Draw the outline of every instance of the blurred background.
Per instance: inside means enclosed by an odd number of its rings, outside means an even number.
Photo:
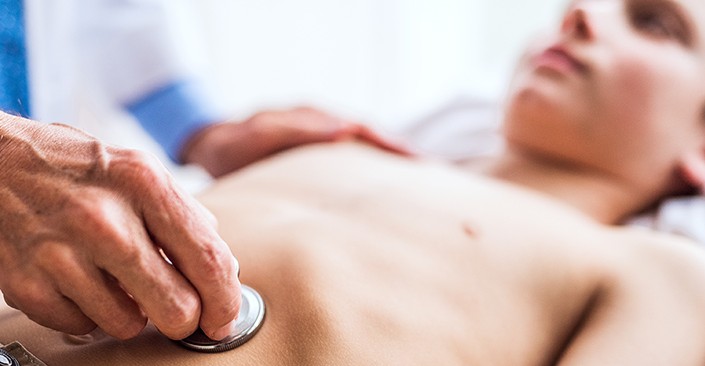
[[[103,1],[100,7],[98,0],[24,0],[27,7],[36,17],[35,28],[28,31],[31,44],[37,45],[32,66],[36,79],[43,82],[33,92],[38,118],[68,122],[110,143],[155,152],[190,190],[197,191],[208,178],[192,169],[172,165],[160,148],[116,101],[126,101],[122,83],[148,85],[166,74],[187,64],[205,78],[225,115],[234,120],[243,120],[257,111],[307,105],[324,109],[333,114],[368,124],[387,134],[403,136],[420,123],[435,129],[441,119],[446,127],[441,135],[424,129],[421,144],[433,148],[453,145],[461,149],[442,152],[451,157],[477,153],[463,149],[479,144],[465,138],[468,119],[485,122],[493,118],[490,110],[500,101],[514,63],[529,39],[544,31],[555,31],[567,0],[220,0],[121,0]],[[154,66],[138,81],[121,76],[141,62]],[[155,13],[169,19],[167,28],[150,23]],[[159,54],[180,56],[165,59],[150,60],[153,49],[164,49]],[[146,9],[146,14],[129,12],[134,7]],[[163,43],[161,33],[169,35]],[[154,42],[140,42],[144,39],[158,40]]]
[[[514,61],[528,38],[543,30],[552,29],[566,4],[566,0],[314,0],[229,0],[199,0],[199,14],[213,79],[235,115],[244,116],[260,108],[313,104],[393,131],[451,100],[465,96],[497,97],[501,94]]]

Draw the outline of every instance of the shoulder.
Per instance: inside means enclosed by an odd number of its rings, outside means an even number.
[[[620,296],[637,298],[647,301],[654,301],[662,306],[671,299],[680,299],[669,305],[673,310],[692,311],[694,319],[702,317],[705,323],[705,313],[699,310],[705,306],[705,248],[688,239],[678,236],[637,229],[624,228],[614,230],[609,236],[609,254],[601,256],[604,260],[600,265],[601,273],[599,284],[600,291],[611,296]],[[614,246],[614,250],[610,250],[610,246]]]
[[[612,237],[615,245],[623,246],[616,256],[618,267],[610,269],[610,273],[623,278],[643,281],[652,277],[657,277],[662,281],[671,281],[676,282],[683,286],[692,286],[692,290],[700,289],[705,297],[705,248],[693,241],[679,236],[638,229],[624,228],[615,230]]]
[[[672,364],[687,365],[701,365],[705,357],[702,345],[705,341],[705,314],[702,310],[705,306],[705,249],[688,240],[673,236],[627,229],[618,229],[610,234],[609,244],[615,246],[615,250],[604,256],[597,288],[579,326],[575,331],[564,353],[561,364],[629,364],[652,365]]]

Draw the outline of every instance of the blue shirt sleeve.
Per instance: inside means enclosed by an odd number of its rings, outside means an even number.
[[[197,82],[190,80],[182,80],[166,85],[126,105],[127,110],[136,118],[143,127],[163,148],[169,157],[177,163],[181,163],[180,158],[181,151],[190,136],[194,133],[208,125],[223,119],[222,114],[215,105],[212,98],[209,98],[204,86]]]

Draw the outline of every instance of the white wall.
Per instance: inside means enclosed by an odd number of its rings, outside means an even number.
[[[244,116],[260,108],[310,104],[320,106],[341,114],[393,129],[459,95],[478,94],[495,95],[501,91],[514,59],[527,38],[541,28],[554,27],[566,0],[248,0],[201,0],[201,18],[214,67],[212,73],[235,116]]]

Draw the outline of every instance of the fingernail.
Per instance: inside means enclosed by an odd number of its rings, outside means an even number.
[[[234,320],[212,333],[212,336],[213,340],[222,340],[230,335],[233,331],[235,327],[236,321]]]

